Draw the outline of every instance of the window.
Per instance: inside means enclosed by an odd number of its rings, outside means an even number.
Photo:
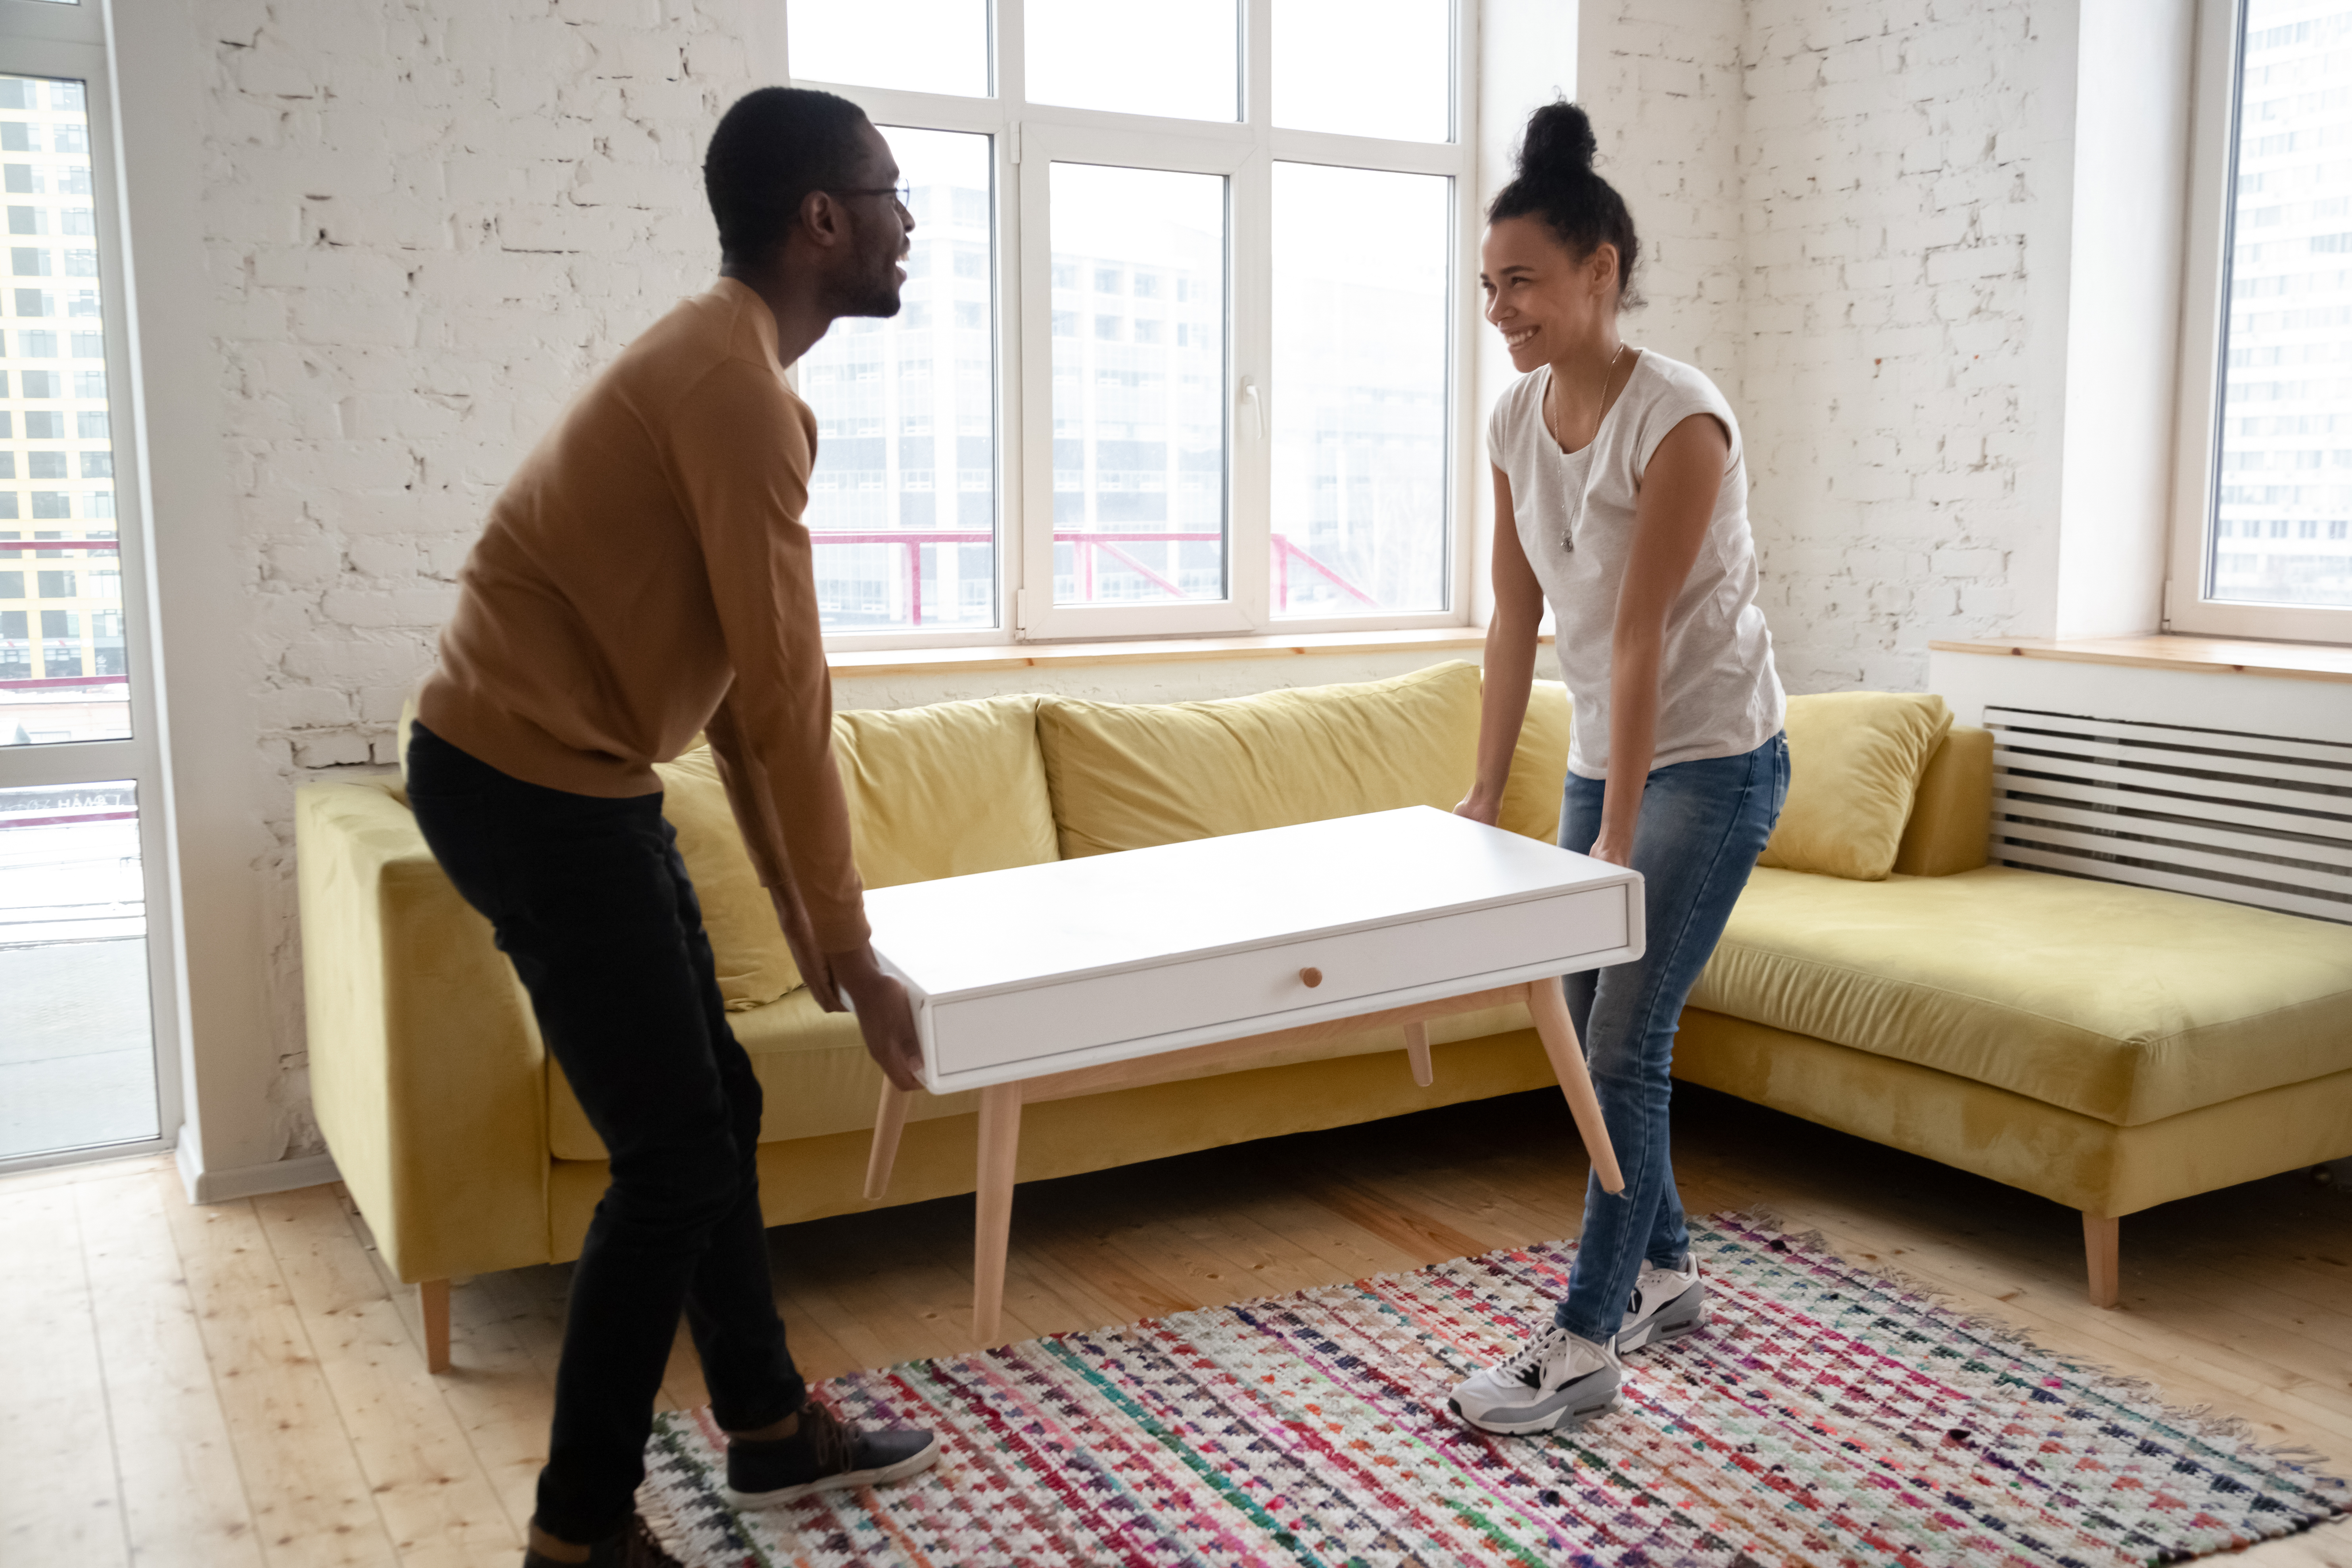
[[[864,102],[914,188],[915,250],[898,318],[840,324],[801,364],[797,383],[825,426],[811,506],[827,632],[962,641],[1221,633],[1292,626],[1461,625],[1470,606],[1458,562],[1478,466],[1462,458],[1475,426],[1462,409],[1474,306],[1462,281],[1469,247],[1471,153],[1456,138],[1471,79],[1457,37],[1475,25],[1475,0],[910,0],[882,30],[860,0],[785,0],[792,79]],[[1307,213],[1344,215],[1344,242],[1311,244]],[[867,353],[893,374],[864,386],[839,367]],[[919,406],[934,416],[919,436],[904,421]],[[1015,39],[1020,69],[997,74]],[[1349,214],[1362,197],[1395,205]]]
[[[43,571],[37,574],[38,596],[44,598],[76,598],[75,573],[68,571]],[[44,612],[45,620],[50,616],[60,612]],[[47,635],[67,635],[60,632]]]
[[[53,297],[45,291],[36,289],[18,289],[14,291],[15,297],[16,314],[21,317],[44,318],[55,314]]]
[[[113,457],[110,451],[91,450],[80,453],[79,477],[85,479],[111,479],[113,475]]]
[[[26,477],[34,479],[62,479],[67,477],[67,455],[60,451],[34,451],[26,455]]]
[[[10,234],[29,236],[46,234],[47,215],[45,209],[25,205],[11,205],[8,209],[8,225]]]
[[[2294,0],[2242,0],[2204,8],[2192,213],[2203,226],[2191,253],[2190,301],[2211,323],[2210,340],[2192,332],[2183,355],[2182,456],[2166,625],[2172,630],[2352,641],[2352,476],[2335,458],[2352,426],[2352,384],[2336,369],[2352,356],[2352,163],[2342,155],[2352,94],[2352,12],[2318,10]]]

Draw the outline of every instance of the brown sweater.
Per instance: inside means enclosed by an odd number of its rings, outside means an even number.
[[[581,795],[620,798],[660,790],[653,763],[671,760],[707,729],[739,825],[762,881],[805,916],[823,952],[855,950],[868,939],[844,799],[830,750],[831,703],[804,512],[815,442],[814,416],[782,379],[772,313],[749,287],[723,279],[709,292],[683,301],[629,345],[570,407],[506,484],[460,575],[461,599],[441,638],[439,666],[418,697],[423,724],[481,761],[523,781]]]

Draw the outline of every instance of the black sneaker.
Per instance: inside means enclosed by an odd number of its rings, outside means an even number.
[[[928,1469],[940,1457],[940,1444],[932,1432],[902,1427],[866,1433],[846,1426],[824,1405],[812,1399],[801,1408],[799,1430],[789,1437],[764,1441],[730,1440],[727,1455],[726,1499],[736,1508],[768,1508],[790,1502],[818,1490],[891,1483]]]
[[[586,1568],[684,1568],[678,1562],[659,1544],[641,1517],[633,1515],[629,1523],[620,1533],[591,1545]],[[579,1567],[527,1549],[522,1568],[575,1568]]]

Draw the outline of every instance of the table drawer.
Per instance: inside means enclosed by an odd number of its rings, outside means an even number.
[[[1285,1028],[1301,1013],[1357,1002],[1350,1011],[1376,1011],[1379,994],[1460,980],[1462,991],[1477,990],[1479,976],[1556,962],[1563,973],[1578,967],[1579,957],[1628,945],[1627,889],[1619,885],[1235,952],[931,1005],[929,1022],[935,1069],[943,1077],[1184,1031],[1233,1024],[1232,1037]],[[1309,986],[1302,972],[1319,972],[1319,983]]]

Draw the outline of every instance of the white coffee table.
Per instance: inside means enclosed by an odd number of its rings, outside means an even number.
[[[1622,1184],[1557,977],[1639,958],[1643,946],[1643,885],[1638,873],[1424,806],[871,890],[865,900],[880,963],[908,985],[922,1047],[924,1087],[936,1093],[980,1090],[974,1328],[983,1343],[998,1334],[1021,1106],[1178,1077],[1204,1064],[1401,1025],[1416,1083],[1431,1083],[1427,1019],[1525,1000],[1604,1188],[1616,1193]],[[884,1196],[910,1095],[885,1085],[874,1135],[866,1195]]]

